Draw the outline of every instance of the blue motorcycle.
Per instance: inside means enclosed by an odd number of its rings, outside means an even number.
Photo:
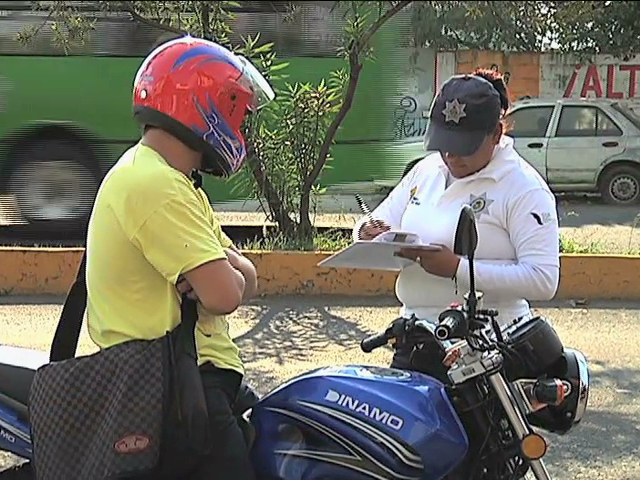
[[[397,319],[385,331],[363,340],[360,347],[366,352],[390,344],[395,352],[392,368],[358,365],[321,367],[294,378],[258,400],[247,389],[235,412],[248,429],[252,460],[261,480],[515,480],[533,477],[537,480],[551,480],[542,458],[547,451],[547,443],[540,431],[566,434],[583,419],[588,403],[590,380],[588,362],[581,352],[564,346],[550,323],[541,316],[517,322],[503,330],[494,321],[499,312],[482,308],[482,294],[474,289],[473,261],[478,238],[472,209],[463,207],[458,224],[454,251],[470,260],[470,288],[463,305],[453,305],[443,311],[435,328],[418,319]],[[36,369],[50,360],[43,354],[25,349],[0,346],[0,449],[28,460],[23,465],[0,472],[1,480],[23,480],[35,478],[28,461],[32,458],[27,403],[30,385]]]

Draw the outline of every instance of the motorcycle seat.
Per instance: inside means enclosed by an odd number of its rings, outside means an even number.
[[[36,371],[39,367],[49,363],[49,357],[47,353],[41,351],[18,347],[0,345],[0,394],[24,406],[28,404],[29,391]]]

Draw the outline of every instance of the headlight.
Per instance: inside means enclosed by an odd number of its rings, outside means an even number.
[[[588,402],[590,383],[589,369],[587,360],[581,352],[575,349],[565,348],[562,356],[547,373],[547,377],[557,378],[570,384],[571,390],[559,406],[550,405],[529,415],[528,419],[532,425],[547,431],[562,435],[567,433],[582,420],[586,411]]]

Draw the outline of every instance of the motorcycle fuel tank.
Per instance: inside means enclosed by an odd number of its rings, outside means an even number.
[[[251,420],[256,429],[256,437],[252,452],[252,460],[261,480],[363,480],[367,479],[422,480],[439,480],[456,467],[468,452],[468,438],[441,382],[424,374],[364,365],[350,365],[316,369],[290,380],[266,396],[252,409]]]

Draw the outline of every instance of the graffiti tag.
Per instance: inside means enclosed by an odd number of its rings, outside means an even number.
[[[405,96],[400,101],[394,112],[394,139],[400,139],[423,136],[426,132],[428,124],[428,110],[419,109],[419,104],[417,100],[410,96]]]
[[[591,92],[595,98],[623,99],[627,93],[627,98],[635,98],[638,92],[637,85],[640,65],[636,64],[620,64],[622,65],[610,64],[606,65],[606,76],[604,82],[601,78],[597,64],[589,64],[586,69],[579,93],[579,97],[588,97]],[[577,90],[578,78],[582,71],[584,65],[576,65],[563,94],[563,98],[570,98]],[[626,92],[621,90],[616,90],[616,77],[617,73],[626,74],[627,84]]]

